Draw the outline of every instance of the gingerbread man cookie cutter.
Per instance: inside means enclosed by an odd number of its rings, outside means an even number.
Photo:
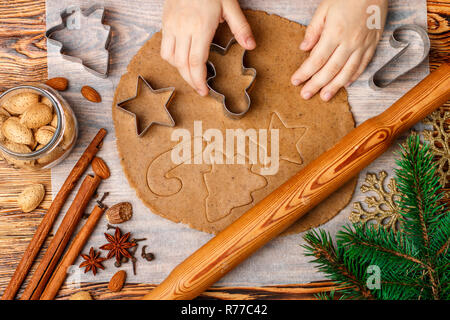
[[[239,112],[235,112],[229,108],[227,104],[225,95],[217,91],[212,87],[211,82],[217,75],[216,69],[213,63],[209,61],[207,63],[209,74],[206,81],[208,88],[210,89],[209,94],[223,105],[224,114],[233,119],[240,119],[250,110],[251,106],[251,99],[249,93],[255,81],[257,73],[255,68],[251,68],[245,67],[244,61],[245,57],[247,51],[245,50],[242,55],[242,59],[241,63],[242,65],[242,75],[250,75],[252,79],[249,85],[244,89],[247,106],[243,111]],[[232,38],[225,47],[219,45],[214,43],[211,44],[210,50],[218,53],[221,55],[226,55],[229,49],[233,44],[237,42],[235,38]]]
[[[59,48],[59,52],[63,59],[80,64],[89,72],[94,75],[101,78],[108,78],[110,59],[109,49],[111,41],[111,27],[103,23],[105,11],[105,7],[98,5],[94,5],[84,11],[78,5],[72,5],[64,9],[60,14],[60,23],[46,31],[45,36],[48,42]],[[71,22],[68,23],[67,18],[73,15],[77,12],[80,12],[83,17],[87,19],[98,10],[100,16],[99,21],[101,25],[107,33],[104,45],[104,49],[106,52],[106,60],[104,72],[96,70],[84,63],[83,59],[70,55],[64,53],[64,44],[57,40],[52,39],[52,35],[56,32],[64,29],[75,30],[80,28],[75,19]]]
[[[134,118],[135,122],[136,129],[136,133],[138,137],[142,137],[145,135],[152,125],[159,125],[169,127],[175,127],[175,122],[168,108],[169,105],[174,97],[175,87],[170,87],[158,89],[154,89],[141,75],[138,75],[136,87],[136,92],[133,97],[123,100],[115,105],[122,111],[130,115]],[[135,99],[139,96],[140,86],[141,82],[150,89],[153,94],[159,94],[169,92],[171,93],[169,97],[165,103],[164,102],[163,108],[166,113],[168,117],[169,121],[168,123],[163,122],[155,121],[150,122],[147,126],[140,131],[139,126],[139,121],[138,116],[134,113],[128,110],[124,107],[127,103]]]
[[[375,72],[369,79],[369,86],[373,89],[378,90],[386,87],[424,62],[430,51],[430,40],[427,31],[423,28],[415,24],[407,24],[398,27],[393,31],[389,40],[391,47],[396,48],[402,48],[399,52]],[[401,71],[398,75],[391,79],[387,80],[382,77],[383,73],[400,59],[406,52],[410,46],[410,42],[404,41],[399,38],[399,34],[404,31],[413,31],[419,35],[421,39],[423,48],[422,55],[418,63],[414,64],[413,66]]]

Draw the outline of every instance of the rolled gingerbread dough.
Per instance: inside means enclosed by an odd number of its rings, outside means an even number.
[[[256,38],[257,48],[246,53],[244,65],[257,69],[257,76],[250,92],[251,109],[241,120],[229,119],[224,113],[222,104],[211,96],[201,97],[181,78],[176,69],[160,58],[161,33],[157,33],[141,48],[128,65],[127,73],[122,76],[115,93],[112,109],[118,148],[123,169],[130,184],[136,191],[138,196],[153,212],[173,221],[187,224],[193,228],[211,233],[219,232],[310,162],[332,146],[355,126],[348,102],[346,91],[342,89],[329,103],[323,102],[317,95],[307,102],[300,98],[299,88],[290,85],[290,76],[308,56],[297,48],[304,36],[305,27],[289,20],[263,12],[250,10],[245,12]],[[134,96],[139,75],[143,76],[154,89],[175,87],[175,94],[168,107],[176,123],[175,127],[152,125],[143,137],[137,137],[135,119],[115,105],[119,102]],[[210,59],[217,69],[217,76],[213,83],[214,87],[227,95],[229,104],[238,109],[244,107],[243,90],[252,80],[240,73],[243,50],[236,43],[226,55],[211,54]],[[287,232],[300,232],[325,223],[347,205],[352,196],[356,180],[352,180],[293,225]],[[244,150],[239,148],[226,149],[227,132],[241,129],[246,133]],[[145,110],[149,109],[149,115],[164,111],[162,103],[155,103],[156,99],[140,99],[139,115],[145,118]],[[264,170],[277,161],[273,158],[265,163],[259,156],[277,154],[270,148],[277,140],[270,132],[278,132],[279,142],[278,171]],[[214,42],[226,46],[231,34],[225,25],[220,25]],[[148,94],[145,87],[140,87],[142,95]],[[256,149],[258,157],[255,162],[253,155]],[[182,158],[174,162],[174,154]],[[267,141],[265,145],[263,137],[265,132]]]

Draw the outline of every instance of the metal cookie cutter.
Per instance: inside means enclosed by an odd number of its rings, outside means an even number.
[[[208,77],[206,82],[208,87],[210,90],[210,95],[220,102],[223,106],[224,111],[227,116],[234,119],[239,119],[243,117],[250,109],[251,105],[251,99],[249,95],[249,92],[255,81],[257,72],[255,68],[249,68],[245,67],[244,62],[246,51],[243,52],[242,59],[242,75],[251,75],[252,79],[251,83],[245,88],[245,96],[247,101],[247,105],[246,109],[241,112],[234,112],[227,106],[226,101],[226,97],[222,94],[217,91],[212,87],[210,83],[217,75],[216,69],[213,63],[208,60],[207,65],[209,68],[210,74]],[[235,38],[232,38],[225,47],[212,43],[210,49],[222,55],[226,54],[231,46],[236,42]]]
[[[395,29],[392,34],[389,41],[391,46],[394,48],[402,48],[395,56],[386,63],[379,69],[370,77],[369,82],[370,87],[374,89],[378,89],[385,88],[397,79],[415,68],[421,64],[425,60],[429,53],[430,49],[430,40],[427,31],[421,27],[417,25],[413,24],[406,24],[408,25],[403,25]],[[423,45],[423,51],[422,56],[419,62],[412,67],[408,69],[403,71],[398,75],[392,79],[389,80],[383,79],[381,75],[389,68],[399,60],[400,58],[406,51],[410,45],[410,43],[405,41],[400,40],[398,36],[400,32],[405,31],[413,31],[420,35]]]
[[[151,85],[140,75],[138,75],[138,79],[136,87],[136,92],[134,96],[120,102],[116,105],[119,109],[134,117],[136,129],[136,133],[138,137],[143,137],[150,127],[154,124],[169,127],[175,127],[175,122],[173,118],[168,109],[168,106],[174,96],[175,89],[174,87],[170,87],[158,89],[153,89]],[[167,92],[171,92],[170,96],[164,105],[164,109],[169,118],[169,122],[167,123],[163,122],[159,122],[153,121],[148,125],[140,132],[139,127],[139,120],[136,114],[124,108],[124,105],[138,97],[140,88],[140,83],[142,83],[150,89],[153,94],[158,94]]]
[[[46,31],[45,35],[48,41],[59,48],[59,52],[63,58],[69,61],[81,64],[87,71],[98,77],[107,78],[109,71],[109,63],[110,57],[109,52],[109,48],[111,40],[111,28],[109,25],[103,24],[105,9],[99,5],[94,5],[83,11],[78,5],[72,5],[63,10],[60,14],[61,23],[53,27]],[[101,72],[94,69],[85,64],[82,59],[74,56],[65,54],[63,43],[52,38],[52,35],[56,32],[65,29],[71,30],[80,28],[75,18],[69,21],[68,18],[77,12],[80,12],[84,18],[87,18],[98,11],[100,13],[99,23],[107,33],[107,35],[104,46],[106,53],[106,66],[104,72]]]

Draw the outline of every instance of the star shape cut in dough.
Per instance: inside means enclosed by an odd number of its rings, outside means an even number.
[[[298,164],[302,164],[303,160],[300,154],[300,150],[299,145],[301,137],[305,134],[307,128],[303,127],[294,127],[290,128],[285,125],[277,113],[273,113],[270,122],[269,129],[279,129],[279,158],[288,161]]]
[[[135,120],[136,132],[139,137],[143,137],[152,125],[158,125],[170,127],[175,127],[175,122],[167,108],[174,96],[175,88],[171,87],[158,89],[153,89],[151,85],[141,76],[139,74],[136,89],[136,95],[117,104],[118,108],[132,116]]]

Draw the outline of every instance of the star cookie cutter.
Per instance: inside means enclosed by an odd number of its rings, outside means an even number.
[[[247,107],[241,112],[234,112],[227,106],[226,101],[226,97],[221,93],[217,91],[212,87],[210,83],[217,75],[216,69],[213,63],[209,61],[207,62],[208,70],[209,75],[206,81],[207,85],[210,90],[210,95],[220,102],[223,106],[223,110],[227,116],[233,119],[240,119],[250,110],[251,106],[251,99],[249,93],[255,81],[257,73],[255,68],[249,68],[245,67],[244,60],[247,51],[245,50],[242,56],[242,75],[248,75],[252,76],[251,83],[246,87],[244,91],[247,102]],[[226,54],[231,46],[237,42],[235,38],[232,38],[225,47],[212,43],[210,49],[222,55]]]
[[[169,127],[175,127],[175,122],[173,118],[168,109],[168,106],[171,102],[174,96],[175,87],[170,87],[158,89],[153,89],[151,85],[140,75],[138,75],[138,79],[136,87],[136,92],[134,96],[118,103],[116,105],[120,110],[130,115],[134,118],[135,122],[136,129],[136,133],[138,137],[143,137],[152,125],[159,125]],[[164,105],[164,109],[169,118],[169,123],[160,122],[156,121],[153,121],[148,125],[140,132],[139,127],[139,120],[136,114],[124,108],[124,105],[133,100],[137,98],[139,94],[140,84],[141,82],[150,89],[153,94],[158,94],[167,92],[171,92],[170,96]]]
[[[398,27],[394,30],[389,40],[391,47],[396,48],[402,48],[396,55],[387,62],[372,75],[369,79],[369,86],[373,89],[378,90],[386,87],[402,76],[406,74],[424,62],[428,55],[430,51],[430,39],[426,30],[423,28],[415,24],[407,24]],[[403,56],[410,45],[410,42],[404,41],[398,38],[400,31],[411,31],[415,32],[420,36],[423,46],[423,50],[422,55],[419,62],[413,66],[405,70],[402,70],[397,76],[392,79],[388,80],[383,79],[382,75],[385,70],[389,68],[399,60],[401,56]]]
[[[108,78],[110,59],[109,48],[111,41],[111,27],[103,23],[105,11],[105,7],[98,5],[94,5],[83,11],[80,6],[72,5],[64,9],[60,14],[60,23],[46,31],[45,36],[48,42],[59,48],[59,52],[63,58],[71,62],[74,62],[82,65],[87,71],[96,76],[102,78]],[[104,50],[106,51],[106,66],[103,72],[94,69],[85,64],[83,60],[75,56],[69,55],[64,53],[64,44],[57,40],[51,38],[55,32],[65,29],[72,30],[78,27],[68,23],[67,18],[79,11],[84,18],[88,18],[97,11],[101,12],[100,18],[99,20],[101,25],[107,33],[107,35],[104,46]]]

